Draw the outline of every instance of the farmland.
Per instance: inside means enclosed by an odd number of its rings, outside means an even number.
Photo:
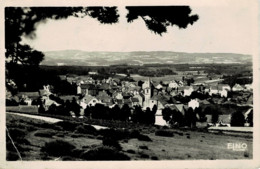
[[[87,125],[87,121],[77,121],[73,120],[65,122],[60,122],[52,124],[39,120],[15,115],[7,114],[6,124],[11,136],[22,156],[23,160],[75,160],[79,161],[84,160],[169,160],[206,159],[210,160],[221,159],[252,159],[252,136],[243,137],[239,136],[223,135],[220,133],[209,133],[206,131],[201,131],[186,129],[171,129],[164,127],[139,125],[123,128],[118,124],[113,124],[113,129],[105,130],[94,130],[91,126]],[[52,144],[63,145],[69,144],[71,148],[68,153],[56,154],[48,150]],[[226,148],[228,143],[236,143],[238,142],[246,143],[248,148],[244,151],[234,151]],[[7,137],[7,160],[18,160],[18,157],[10,142]],[[105,155],[100,156],[100,151],[113,153],[109,158]],[[107,139],[109,134],[113,135],[113,138]]]

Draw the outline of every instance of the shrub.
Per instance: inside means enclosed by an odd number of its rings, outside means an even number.
[[[57,141],[53,141],[51,142],[45,143],[45,145],[46,146],[42,147],[41,151],[44,152],[45,152],[49,155],[54,156],[62,156],[69,155],[71,152],[75,147],[75,146],[68,142],[61,140],[55,140]]]
[[[37,131],[34,135],[39,137],[43,137],[52,138],[52,137],[54,134],[54,132],[53,131],[45,130],[43,131]]]
[[[159,160],[158,157],[154,156],[153,157],[152,155],[151,160]]]
[[[37,130],[37,128],[33,126],[26,126],[26,130],[30,132]]]
[[[73,149],[71,152],[71,156],[79,158],[82,153],[84,153],[84,150],[80,149]]]
[[[125,152],[132,154],[133,154],[137,153],[133,150],[130,149]]]
[[[128,131],[127,130],[123,130],[107,129],[101,129],[100,131],[99,129],[99,134],[107,138],[113,138],[115,140],[121,140],[127,138],[129,138],[129,134],[130,135]]]
[[[8,130],[10,135],[12,138],[12,139],[16,140],[15,139],[19,138],[23,138],[26,134],[26,132],[24,130],[15,128],[12,128]]]
[[[57,124],[55,125],[62,127],[64,131],[65,130],[70,131],[74,131],[79,124],[75,122],[69,121],[61,121],[54,124]]]
[[[12,152],[8,151],[6,156],[6,160],[9,161],[15,161],[19,160],[19,157],[17,153],[16,152]]]
[[[149,158],[149,155],[142,153],[140,155],[141,158]]]
[[[156,136],[160,136],[169,137],[173,137],[174,136],[172,131],[164,130],[157,130],[155,133]]]
[[[246,150],[244,153],[244,157],[249,157],[249,154]]]
[[[85,125],[83,126],[86,134],[98,135],[97,134],[97,132],[96,128],[90,125]]]
[[[131,158],[126,155],[111,147],[105,146],[101,147],[98,147],[90,150],[83,153],[82,152],[81,158],[85,160],[89,160],[94,161],[98,160],[102,161],[107,160],[131,160],[129,159]]]
[[[23,137],[24,138],[21,137],[17,138],[15,139],[17,140],[13,140],[20,145],[30,145],[30,142],[26,139]]]
[[[132,132],[131,130],[129,134],[130,138],[138,138],[140,134],[141,133],[137,130],[132,130]]]
[[[72,134],[71,135],[72,138],[77,138],[82,137],[82,135],[74,133]]]
[[[138,140],[143,141],[147,141],[152,142],[151,138],[150,137],[146,135],[141,134],[138,136]]]
[[[231,126],[244,126],[245,120],[245,118],[242,112],[238,111],[238,112],[233,113],[231,117]]]
[[[122,150],[122,148],[118,142],[117,140],[114,140],[110,138],[105,138],[102,143],[103,143],[104,146],[107,146],[116,148],[118,150]]]
[[[146,146],[139,146],[140,149],[144,149],[148,150],[148,147]]]
[[[37,126],[42,128],[51,129],[62,130],[63,128],[61,126],[55,125],[51,123],[38,123]]]

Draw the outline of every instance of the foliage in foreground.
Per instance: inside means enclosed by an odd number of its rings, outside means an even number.
[[[105,160],[121,160],[119,161],[126,160],[131,160],[129,159],[131,158],[126,155],[111,147],[107,146],[101,146],[103,147],[98,147],[90,150],[83,153],[82,152],[81,158],[85,160],[89,160],[94,161],[100,160],[104,161]]]
[[[49,155],[58,157],[59,156],[63,156],[70,155],[71,151],[75,148],[75,146],[68,142],[61,140],[54,140],[56,141],[52,141],[44,144],[46,145],[43,147],[42,147],[41,151],[47,153]]]

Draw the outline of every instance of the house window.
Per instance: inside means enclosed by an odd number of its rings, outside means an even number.
[[[97,100],[93,100],[93,103],[97,102],[95,101]]]

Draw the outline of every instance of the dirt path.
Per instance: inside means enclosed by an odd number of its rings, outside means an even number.
[[[55,122],[63,121],[63,120],[55,118],[47,117],[40,116],[34,115],[25,114],[19,113],[17,113],[5,112],[9,114],[22,116],[32,118],[41,120],[51,123],[57,123]]]
[[[8,114],[17,115],[27,117],[41,120],[51,123],[56,123],[62,121],[63,121],[63,120],[55,118],[49,117],[40,116],[36,115],[32,115],[19,113],[5,112]],[[108,127],[96,125],[91,125],[94,127],[98,130],[103,129],[107,129]]]

